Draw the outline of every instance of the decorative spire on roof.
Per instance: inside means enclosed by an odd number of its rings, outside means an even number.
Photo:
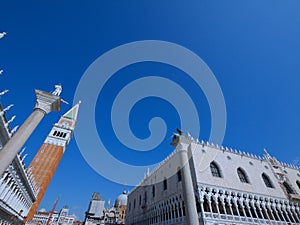
[[[264,151],[264,155],[268,158],[272,158],[269,153],[268,153],[266,148],[264,148],[263,151]]]
[[[13,122],[16,117],[16,115],[14,115],[8,122],[7,120],[7,125]]]
[[[11,104],[2,110],[5,112],[8,111],[8,110],[15,105]]]
[[[6,32],[2,32],[1,34],[0,32],[0,39],[2,39],[7,33]]]
[[[16,126],[11,130],[11,134],[14,134],[17,130],[19,126],[18,125]]]
[[[22,157],[21,161],[24,162],[24,161],[28,154],[26,154]]]
[[[1,96],[7,93],[9,90],[5,89],[4,91],[0,92],[0,96]]]
[[[126,184],[125,182],[124,187],[123,194],[126,194],[127,193],[126,188]]]
[[[0,116],[3,116],[5,113],[7,111],[14,105],[12,104],[10,105],[5,108],[1,110],[0,111]]]
[[[22,155],[26,149],[26,147],[25,147],[19,152],[19,156],[23,156]]]

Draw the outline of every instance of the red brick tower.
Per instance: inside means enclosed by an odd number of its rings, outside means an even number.
[[[49,184],[60,161],[62,156],[68,145],[72,137],[73,132],[75,128],[77,116],[79,108],[80,102],[79,102],[60,118],[59,122],[55,123],[51,131],[48,135],[43,144],[34,158],[30,164],[28,168],[28,172],[32,174],[39,190],[36,200],[32,206],[27,216],[27,220],[32,220],[46,191]]]

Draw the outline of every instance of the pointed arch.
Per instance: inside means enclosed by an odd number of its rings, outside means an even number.
[[[296,183],[299,189],[300,189],[300,181],[298,180],[297,179]]]
[[[274,188],[274,186],[269,177],[269,176],[264,173],[262,174],[262,178],[266,186],[266,187],[270,188]]]
[[[249,180],[249,179],[245,171],[245,170],[240,167],[237,169],[237,173],[239,178],[242,183],[250,183]]]
[[[210,164],[210,168],[211,172],[214,177],[222,177],[222,175],[221,171],[219,167],[215,161],[212,161]]]
[[[288,194],[296,194],[292,187],[286,182],[283,182],[283,186],[284,186]]]

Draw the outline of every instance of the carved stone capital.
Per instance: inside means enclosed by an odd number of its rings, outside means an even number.
[[[54,111],[59,111],[60,109],[61,104],[61,100],[60,96],[54,95],[50,93],[45,92],[40,90],[35,90],[36,98],[36,104],[34,109],[38,109],[42,110],[45,114],[47,114]]]

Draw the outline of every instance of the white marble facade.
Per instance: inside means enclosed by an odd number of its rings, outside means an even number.
[[[247,225],[254,224],[300,224],[300,168],[279,162],[265,151],[262,157],[239,151],[217,146],[209,143],[196,141],[189,137],[182,137],[189,142],[189,153],[190,157],[189,164],[192,180],[192,184],[196,201],[199,224]],[[126,225],[151,224],[159,225],[164,224],[185,224],[185,206],[182,183],[182,176],[179,164],[178,148],[169,156],[152,172],[145,177],[138,186],[129,193],[126,216]]]

